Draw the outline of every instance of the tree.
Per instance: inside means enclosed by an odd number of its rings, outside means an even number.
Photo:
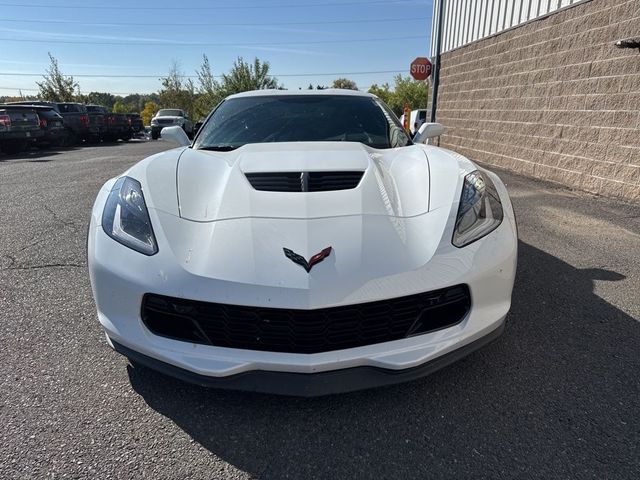
[[[39,95],[41,99],[57,102],[68,102],[75,100],[75,91],[79,88],[79,84],[75,82],[72,76],[67,76],[63,75],[59,67],[57,59],[48,53],[51,62],[42,82],[36,82],[39,88]]]
[[[222,75],[221,90],[224,96],[251,90],[270,89],[274,89],[281,88],[276,78],[269,75],[270,64],[267,62],[261,62],[257,57],[252,64],[245,62],[242,57],[238,57],[229,73]]]
[[[195,107],[197,118],[201,118],[205,116],[221,101],[224,96],[219,83],[215,78],[212,72],[208,57],[203,53],[203,61],[200,68],[197,72],[198,82],[198,86],[197,90],[198,96]]]
[[[416,81],[409,77],[404,77],[398,74],[394,79],[394,90],[391,90],[389,84],[384,83],[381,87],[375,84],[370,87],[369,92],[376,95],[388,105],[397,115],[401,115],[405,104],[409,105],[411,109],[429,108],[428,101],[429,93],[429,89],[428,85],[421,81]]]
[[[160,79],[163,88],[159,92],[160,104],[166,108],[178,108],[183,110],[191,116],[194,116],[195,94],[195,85],[191,79],[184,81],[184,75],[177,61],[173,61],[167,76]]]
[[[129,105],[124,104],[122,100],[118,99],[114,104],[112,108],[112,112],[117,113],[129,113],[131,109]]]
[[[401,114],[404,104],[409,104],[411,109],[428,108],[429,87],[425,82],[413,80],[410,76],[404,77],[400,74],[395,77],[395,85],[393,101],[390,106],[396,113]]]
[[[358,90],[356,83],[352,80],[345,78],[339,78],[335,80],[334,81],[332,87],[332,88],[339,89],[343,89]]]
[[[112,109],[117,100],[121,98],[109,93],[101,92],[91,92],[86,95],[83,95],[81,99],[78,99],[84,103],[100,105],[104,106],[109,109]]]
[[[389,84],[386,83],[381,86],[374,84],[369,88],[368,92],[375,95],[388,105],[392,104],[394,93],[390,88]]]
[[[150,125],[151,119],[158,111],[160,109],[159,105],[151,101],[145,103],[144,109],[142,110],[140,114],[143,120],[143,125]]]

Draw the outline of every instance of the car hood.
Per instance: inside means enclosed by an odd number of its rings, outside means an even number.
[[[299,308],[314,308],[342,301],[352,292],[375,280],[419,268],[429,262],[444,237],[449,237],[465,174],[478,167],[462,156],[437,147],[418,145],[397,149],[375,150],[356,143],[279,144],[249,145],[228,153],[200,151],[182,147],[151,156],[132,167],[126,174],[140,181],[162,256],[170,251],[181,268],[201,277],[220,279],[240,285],[274,286],[275,292],[285,287],[310,292],[299,298]],[[364,170],[359,186],[350,190],[322,192],[269,192],[254,190],[244,174],[251,172],[341,170]],[[332,254],[309,274],[283,254],[284,247],[307,259],[330,246]],[[434,266],[433,279],[442,278],[452,271],[467,269],[456,256],[453,264],[447,261]],[[112,179],[103,187],[98,203],[103,204],[116,179]],[[384,282],[370,288],[385,291]],[[408,292],[415,286],[407,284],[402,288]],[[232,303],[239,299],[230,297],[223,300]],[[163,270],[158,274],[163,278],[170,274]]]
[[[273,218],[306,219],[369,214],[401,217],[414,216],[428,211],[430,183],[429,164],[424,150],[417,146],[407,148],[380,150],[369,148],[359,143],[334,142],[318,143],[301,143],[250,144],[230,152],[216,152],[187,149],[181,154],[177,167],[177,193],[180,216],[190,220],[204,222],[235,218]],[[343,190],[304,192],[286,192],[255,190],[246,176],[257,173],[342,172],[362,171],[363,175],[357,187]]]

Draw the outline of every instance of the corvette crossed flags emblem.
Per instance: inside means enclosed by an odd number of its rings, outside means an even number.
[[[312,256],[308,261],[302,256],[287,248],[283,248],[285,256],[291,260],[295,263],[301,266],[309,273],[313,266],[322,261],[329,256],[332,250],[331,246],[324,249],[320,252]]]

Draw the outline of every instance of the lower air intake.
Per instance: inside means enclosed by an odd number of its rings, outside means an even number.
[[[401,339],[430,332],[458,324],[465,318],[471,306],[470,292],[465,284],[440,290],[368,303],[312,310],[284,309],[243,306],[204,302],[149,294],[145,295],[142,304],[142,319],[149,330],[158,335],[188,342],[231,348],[265,351],[309,354],[357,347]]]

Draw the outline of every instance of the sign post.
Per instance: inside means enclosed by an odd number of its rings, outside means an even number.
[[[428,84],[426,80],[430,77],[433,67],[429,59],[425,57],[418,57],[411,63],[410,68],[410,73],[413,78],[418,81],[424,81],[427,89],[427,104],[428,102]]]

